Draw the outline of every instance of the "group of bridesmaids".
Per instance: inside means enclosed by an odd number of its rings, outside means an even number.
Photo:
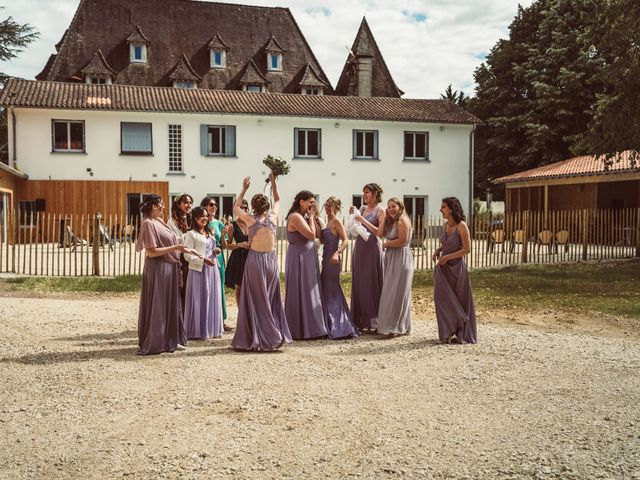
[[[234,206],[235,221],[228,225],[216,219],[217,205],[215,198],[206,197],[192,210],[193,198],[187,194],[178,195],[173,201],[169,222],[163,222],[164,206],[160,196],[150,195],[141,206],[143,219],[137,241],[137,250],[146,249],[147,259],[144,266],[138,325],[140,356],[184,349],[188,340],[217,338],[230,329],[226,324],[225,285],[235,289],[238,313],[232,348],[242,351],[273,351],[294,340],[324,338],[336,339],[355,337],[362,332],[376,333],[385,338],[409,334],[411,330],[411,288],[413,276],[413,260],[411,250],[411,223],[401,200],[392,197],[382,208],[382,188],[374,183],[366,184],[363,190],[364,205],[357,211],[349,210],[371,235],[356,237],[353,255],[351,309],[347,303],[340,284],[341,255],[348,244],[347,231],[337,215],[341,209],[341,200],[331,196],[324,204],[327,222],[320,220],[314,194],[305,190],[298,193],[286,216],[286,234],[288,242],[285,271],[285,301],[281,298],[279,269],[275,251],[277,215],[281,204],[275,177],[270,176],[273,204],[261,193],[251,198],[251,215],[245,195],[250,186],[250,177],[245,178]],[[436,251],[435,298],[440,339],[447,342],[476,343],[475,315],[468,275],[462,258],[468,251],[470,242],[460,203],[452,197],[443,200],[441,211],[447,220],[442,237],[442,246]],[[321,266],[316,245],[316,238],[323,244]],[[228,265],[224,265],[223,247],[231,250]]]

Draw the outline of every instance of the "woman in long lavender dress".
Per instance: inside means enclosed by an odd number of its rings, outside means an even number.
[[[179,243],[182,243],[184,235],[189,231],[191,220],[190,213],[194,199],[188,194],[184,193],[175,196],[171,206],[170,217],[166,225],[173,231]],[[182,286],[180,291],[183,308],[185,303],[185,296],[188,273],[188,263],[182,254],[180,257],[182,276]]]
[[[217,266],[217,258],[218,251],[214,237],[208,224],[208,213],[203,207],[195,207],[192,213],[192,229],[184,235],[184,241],[186,246],[196,251],[197,255],[187,253],[183,254],[189,265],[189,271],[186,289],[184,319],[185,330],[188,339],[205,339],[221,337],[223,333],[222,305],[220,284],[221,280]]]
[[[454,197],[447,197],[442,200],[440,211],[446,220],[441,238],[441,245],[433,255],[433,259],[437,264],[434,271],[434,296],[439,338],[442,342],[453,343],[477,343],[477,331],[475,309],[468,271],[463,257],[469,253],[471,244],[469,231],[461,205],[458,199]]]
[[[290,330],[294,339],[309,339],[327,336],[328,332],[324,320],[320,294],[320,274],[317,249],[315,244],[316,232],[316,225],[315,218],[317,211],[315,197],[311,192],[304,190],[296,195],[292,206],[287,215],[287,239],[289,243],[286,257],[285,274],[285,311]]]
[[[238,316],[235,335],[232,341],[232,347],[237,350],[248,351],[270,351],[277,350],[286,343],[292,342],[281,298],[279,272],[277,258],[275,251],[275,232],[280,200],[275,179],[271,174],[272,192],[274,201],[273,208],[269,211],[269,201],[265,195],[256,193],[251,202],[254,215],[250,215],[241,209],[242,200],[250,185],[250,178],[246,177],[243,182],[243,187],[234,204],[234,214],[245,222],[248,228],[250,248],[245,265],[238,309]]]
[[[355,242],[352,264],[352,279],[351,312],[353,321],[359,329],[373,331],[377,328],[377,321],[383,277],[383,265],[381,243],[377,235],[378,226],[384,221],[385,209],[378,205],[382,200],[382,188],[373,182],[363,187],[363,198],[365,205],[360,210],[360,215],[356,215],[356,219],[365,225],[372,234],[367,241],[358,236]]]
[[[136,251],[146,251],[142,282],[138,321],[138,336],[139,344],[138,355],[156,354],[185,348],[186,338],[183,322],[182,304],[180,296],[181,275],[179,253],[196,253],[178,242],[175,236],[163,220],[164,205],[160,196],[151,194],[140,207],[143,218],[136,244]]]
[[[412,253],[410,248],[411,238],[411,223],[409,218],[405,213],[405,208],[402,201],[395,197],[389,199],[384,223],[378,232],[387,238],[383,244],[384,256],[384,265],[383,288],[378,315],[378,324],[377,333],[389,337],[409,334],[411,330],[411,314],[412,284],[414,267]]]
[[[340,210],[341,204],[340,200],[332,196],[327,199],[324,206],[328,221],[326,227],[321,230],[321,241],[323,245],[321,280],[320,288],[324,318],[329,338],[334,339],[359,336],[358,330],[352,323],[350,311],[340,284],[341,254],[347,246],[348,237],[343,224],[336,215]]]

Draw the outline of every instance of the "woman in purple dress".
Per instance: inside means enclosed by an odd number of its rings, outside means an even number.
[[[139,355],[155,354],[165,352],[172,352],[178,349],[185,349],[186,337],[183,322],[183,314],[180,293],[181,275],[179,253],[196,253],[178,242],[175,236],[163,220],[164,205],[160,196],[151,194],[143,203],[140,208],[143,218],[136,244],[136,251],[146,251],[142,282],[138,321]]]
[[[350,311],[340,284],[341,255],[347,246],[348,238],[344,227],[337,215],[341,207],[341,201],[333,196],[328,198],[324,205],[327,216],[327,226],[321,230],[321,241],[323,245],[321,280],[320,288],[325,325],[328,331],[329,338],[334,339],[359,336],[357,328],[352,324]]]
[[[369,183],[363,187],[363,200],[365,204],[360,210],[360,215],[356,215],[356,220],[362,223],[372,234],[366,242],[360,235],[356,239],[352,263],[352,279],[351,312],[353,321],[358,328],[372,332],[376,330],[378,313],[383,280],[383,265],[381,243],[377,236],[378,226],[384,222],[385,210],[379,204],[382,200],[383,189],[375,183]]]
[[[463,258],[470,252],[471,245],[470,234],[462,208],[458,199],[454,197],[447,197],[442,200],[440,211],[446,220],[441,238],[441,246],[434,252],[433,261],[437,263],[434,272],[434,298],[439,337],[441,341],[448,343],[477,343],[477,333],[475,309],[468,271]]]
[[[286,343],[292,342],[281,298],[279,272],[275,247],[275,236],[277,216],[280,200],[275,179],[271,174],[272,191],[274,202],[273,207],[269,211],[269,201],[264,194],[255,194],[251,201],[253,216],[243,211],[241,207],[244,196],[250,185],[250,177],[244,179],[242,189],[234,204],[234,214],[247,224],[250,247],[245,265],[238,309],[238,316],[235,335],[232,341],[232,347],[237,350],[248,351],[275,351]]]
[[[184,193],[175,196],[171,208],[170,217],[167,224],[176,236],[179,243],[182,243],[183,237],[189,230],[191,221],[190,213],[194,199],[188,194]],[[182,254],[180,257],[182,276],[181,298],[184,309],[185,294],[188,274],[188,263]]]
[[[290,330],[294,339],[311,339],[327,336],[328,332],[325,325],[320,293],[320,274],[317,249],[315,242],[317,228],[315,219],[317,212],[316,199],[311,191],[303,190],[296,195],[292,206],[287,215],[287,239],[289,243],[286,256],[285,275],[285,311]]]
[[[189,271],[186,289],[184,319],[185,330],[188,339],[205,339],[221,337],[223,333],[222,298],[220,285],[221,281],[216,258],[219,252],[209,224],[208,213],[203,207],[195,207],[192,213],[192,229],[184,235],[184,242],[187,247],[197,251],[197,256],[185,252],[184,257],[188,261]]]

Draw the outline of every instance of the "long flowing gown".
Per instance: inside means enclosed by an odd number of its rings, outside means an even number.
[[[314,240],[309,240],[297,231],[291,232],[287,230],[287,239],[289,244],[286,256],[285,273],[285,313],[293,339],[307,339],[316,338],[329,335],[325,325],[320,293],[320,274],[317,249]]]
[[[448,261],[445,265],[437,265],[434,271],[434,297],[439,339],[444,342],[451,334],[455,334],[458,343],[477,343],[477,331],[475,309],[469,276],[466,264],[462,257]],[[441,238],[442,254],[446,255],[462,249],[462,242],[457,227],[448,235],[445,228]]]
[[[235,288],[236,285],[241,285],[244,267],[249,250],[244,248],[236,248],[231,253],[228,260],[226,271],[225,285],[231,288]],[[237,244],[243,243],[248,241],[248,236],[241,229],[235,220],[233,223],[233,234],[234,242]]]
[[[366,242],[360,235],[356,239],[352,260],[352,278],[351,313],[353,321],[359,329],[376,329],[383,278],[383,266],[381,244],[376,235],[372,234]],[[378,226],[377,209],[374,210],[363,216],[376,227]],[[363,206],[360,213],[365,211]]]
[[[237,350],[271,351],[277,349],[285,343],[291,343],[292,339],[287,322],[281,298],[279,272],[276,252],[258,252],[250,249],[246,260],[238,309],[238,316],[236,330],[232,343],[232,347]],[[257,231],[262,228],[270,229],[275,238],[276,227],[268,216],[264,222],[257,221],[248,228],[249,240],[251,242]]]
[[[412,253],[410,248],[411,240],[411,234],[407,243],[401,247],[386,249],[384,257],[384,265],[383,288],[380,301],[377,332],[384,335],[393,334],[409,334],[411,330],[412,283],[414,270]],[[398,238],[398,230],[396,224],[387,235],[387,240],[393,240]]]
[[[321,231],[321,237],[323,245],[322,260],[321,283],[320,288],[323,312],[325,324],[328,331],[329,338],[334,339],[350,337],[355,337],[359,335],[358,329],[352,323],[350,311],[342,289],[340,283],[340,275],[341,265],[332,263],[331,259],[333,255],[338,249],[340,238],[332,232],[330,228],[326,228]]]
[[[222,296],[222,305],[223,319],[226,320],[227,318],[226,306],[225,285],[225,259],[222,251],[217,257],[218,263],[218,267],[220,275],[221,281],[220,287]],[[221,220],[213,219],[209,224],[213,232],[216,245],[222,245],[221,239],[222,231],[224,227],[224,223]]]
[[[146,257],[144,264],[138,320],[138,333],[139,347],[137,354],[144,355],[175,351],[178,344],[186,345],[186,337],[183,322],[183,311],[180,296],[181,275],[179,254],[174,251],[158,257]],[[143,220],[137,240],[136,247],[137,251],[149,248],[159,248],[177,245],[176,237],[164,222],[147,217]]]
[[[221,281],[217,266],[210,266],[205,263],[200,271],[190,269],[187,281],[185,302],[184,322],[187,339],[204,339],[223,336],[222,302],[220,285]],[[209,236],[206,243],[205,258],[214,258],[214,252],[216,245],[214,238]]]

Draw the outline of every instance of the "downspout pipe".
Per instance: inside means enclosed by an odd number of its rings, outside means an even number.
[[[473,217],[474,186],[474,134],[476,127],[476,123],[474,123],[471,132],[470,130],[469,147],[469,201],[468,210],[469,214],[468,217],[471,226],[474,220]]]
[[[12,133],[11,139],[12,145],[12,156],[11,167],[15,169],[16,168],[17,156],[16,149],[17,151],[16,136],[16,117],[15,112],[12,107],[11,111]]]

